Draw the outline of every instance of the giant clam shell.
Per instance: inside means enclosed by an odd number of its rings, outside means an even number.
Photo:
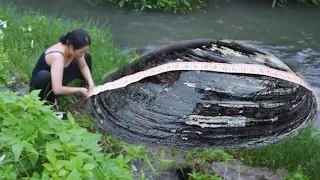
[[[254,147],[268,145],[293,136],[311,124],[316,113],[316,99],[312,91],[296,83],[273,77],[261,75],[237,74],[201,71],[172,71],[146,78],[122,88],[102,92],[88,99],[90,113],[100,128],[124,140],[131,142],[180,148],[202,148],[206,147],[223,148]],[[232,41],[205,40],[184,41],[169,45],[147,53],[141,56],[128,65],[107,76],[103,83],[109,82],[168,62],[183,61],[260,64],[271,68],[288,72],[293,72],[290,68],[273,55],[249,45]]]

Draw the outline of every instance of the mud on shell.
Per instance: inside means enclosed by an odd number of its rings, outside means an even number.
[[[311,124],[316,114],[316,99],[313,92],[302,86],[292,82],[268,76],[259,75],[235,74],[201,71],[171,71],[146,78],[125,87],[103,92],[88,99],[89,112],[99,127],[113,135],[129,142],[183,148],[203,148],[207,147],[222,148],[254,147],[268,145],[293,136]],[[268,53],[254,47],[234,41],[220,41],[204,39],[180,42],[156,49],[140,56],[128,65],[107,76],[103,83],[113,81],[125,76],[170,62],[182,61],[203,62],[237,63],[260,64],[271,68],[288,72],[293,71],[276,57]]]

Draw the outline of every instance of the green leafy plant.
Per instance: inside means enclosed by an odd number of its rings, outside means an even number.
[[[11,78],[10,74],[13,70],[13,68],[11,62],[9,61],[7,53],[4,52],[1,41],[0,43],[0,84],[7,86],[13,82]]]
[[[116,179],[132,179],[132,162],[136,159],[142,159],[150,162],[144,146],[129,146],[109,135],[101,135],[96,133],[97,129],[88,116],[84,116],[82,111],[74,116],[68,113],[68,121],[59,121],[49,106],[45,106],[43,101],[39,101],[38,90],[24,96],[19,96],[11,91],[0,92],[0,175],[1,179]],[[8,66],[14,65],[28,82],[31,71],[38,56],[49,46],[55,43],[59,36],[69,30],[81,26],[73,22],[64,24],[61,19],[42,16],[39,12],[27,11],[20,20],[15,17],[15,11],[9,8],[0,8],[0,19],[6,19],[7,27],[2,31],[6,34],[0,43],[5,47],[0,49],[0,65],[1,79],[0,84],[6,84],[10,81]],[[95,61],[93,62],[96,81],[100,81],[108,70],[125,63],[129,56],[119,51],[112,41],[108,30],[104,30],[88,25],[86,27],[93,39],[91,53]],[[80,127],[77,122],[86,127]]]
[[[298,167],[298,169],[290,173],[291,174],[283,179],[288,180],[309,180],[311,179],[307,176],[305,174],[301,169],[301,167]]]
[[[222,180],[222,178],[217,175],[218,174],[212,175],[211,175],[207,173],[201,174],[202,173],[193,172],[192,173],[188,173],[189,178],[187,179],[192,180]]]
[[[39,91],[34,91],[26,96],[18,96],[11,91],[0,92],[0,155],[1,159],[0,174],[3,179],[19,179],[23,178],[38,179],[76,179],[80,178],[87,179],[96,178],[109,179],[130,179],[131,175],[131,170],[128,164],[131,158],[121,154],[114,156],[101,154],[101,148],[98,144],[101,138],[101,135],[88,132],[87,130],[78,126],[70,113],[68,115],[68,120],[64,121],[58,120],[49,106],[44,106],[42,101],[37,100]]]

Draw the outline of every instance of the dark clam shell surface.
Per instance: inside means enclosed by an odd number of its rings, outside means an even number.
[[[300,131],[310,125],[316,113],[316,100],[312,91],[296,83],[272,77],[260,75],[237,74],[203,71],[171,71],[146,78],[122,88],[102,92],[88,99],[89,105],[89,112],[100,128],[126,141],[151,145],[157,145],[181,148],[203,148],[207,147],[220,148],[231,148],[265,146],[295,135]],[[293,73],[291,69],[273,55],[251,46],[232,41],[197,40],[195,41],[186,41],[162,47],[141,56],[128,65],[107,76],[104,83],[116,80],[122,77],[170,62],[184,61],[201,62],[237,63],[258,64],[275,69]]]

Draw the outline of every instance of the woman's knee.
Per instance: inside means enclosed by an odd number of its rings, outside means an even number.
[[[38,89],[41,88],[46,88],[51,82],[51,75],[49,71],[43,70],[41,71],[39,71],[33,79],[33,84],[34,88]]]

